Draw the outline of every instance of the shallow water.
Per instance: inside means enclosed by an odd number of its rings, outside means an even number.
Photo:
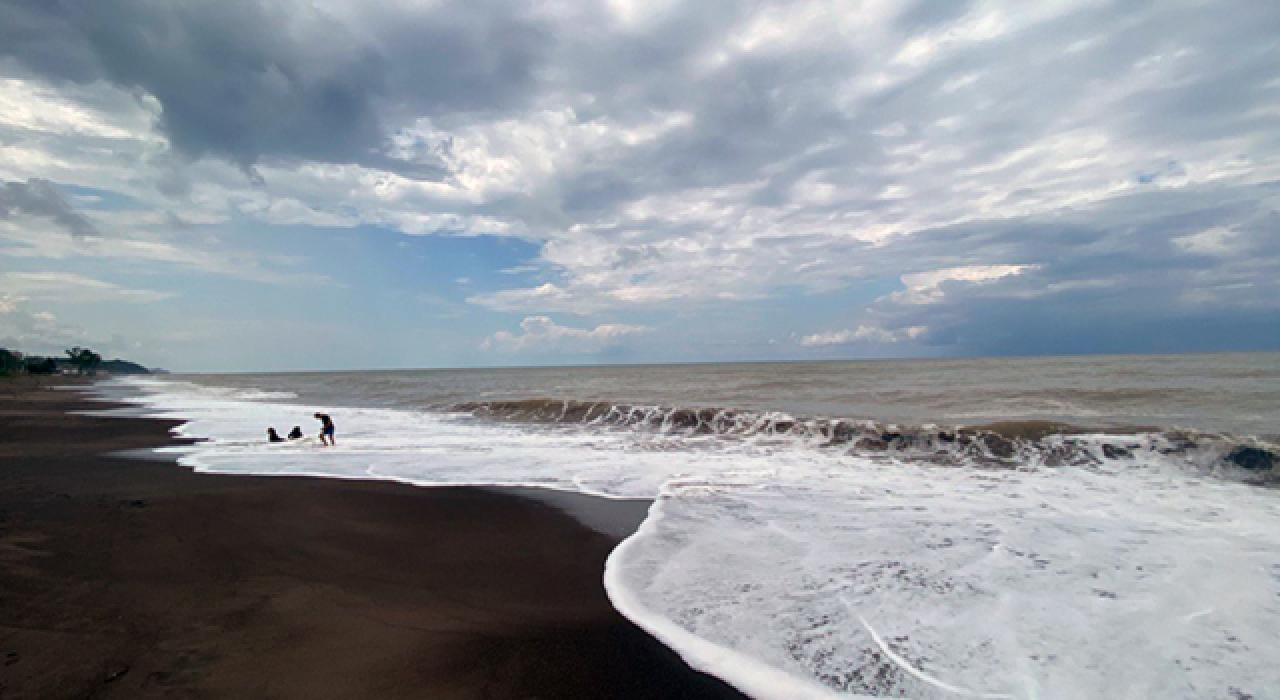
[[[247,375],[126,380],[109,384],[151,415],[186,419],[182,433],[208,441],[175,450],[183,463],[204,471],[392,479],[421,484],[526,485],[621,498],[657,498],[643,524],[610,558],[604,582],[617,608],[700,667],[761,698],[828,697],[1191,698],[1280,697],[1280,492],[1255,485],[1273,470],[1246,471],[1226,459],[1232,446],[1272,447],[1244,436],[1273,434],[1280,402],[1280,357],[1273,354],[1163,358],[1102,358],[533,370]],[[1082,428],[1013,442],[997,455],[977,436],[965,450],[938,441],[948,428],[911,431],[906,424],[1056,420]],[[338,447],[321,449],[312,438],[283,446],[264,443],[265,426],[314,428],[309,414],[322,406],[338,423]],[[880,436],[888,423],[909,436],[875,449],[831,438],[840,423],[816,417],[874,419],[856,435]],[[572,402],[623,404],[635,419],[604,421]],[[680,406],[715,406],[719,422],[677,422]],[[1174,427],[1237,433],[1226,437],[1167,432]],[[1151,433],[1114,430],[1137,423],[1159,426]],[[534,411],[500,408],[533,397]]]

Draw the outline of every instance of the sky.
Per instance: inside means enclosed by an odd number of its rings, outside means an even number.
[[[74,344],[169,369],[213,371],[1280,350],[1280,15],[1272,0],[867,0],[811,1],[325,0],[0,0],[0,346],[52,353]]]

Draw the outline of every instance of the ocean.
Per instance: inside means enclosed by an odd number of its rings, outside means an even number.
[[[647,518],[610,556],[603,580],[616,608],[690,661],[757,698],[1280,698],[1280,404],[1280,354],[1090,357],[163,376],[113,379],[99,384],[102,394],[129,402],[146,415],[187,420],[180,433],[204,440],[172,451],[183,465],[209,472],[389,479],[424,485],[523,485],[617,498],[654,499]],[[314,411],[330,413],[337,425],[337,447],[319,447]],[[266,427],[285,433],[296,424],[310,437],[288,444],[267,444]]]

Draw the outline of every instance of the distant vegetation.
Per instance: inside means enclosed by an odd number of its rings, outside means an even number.
[[[52,357],[28,355],[0,347],[0,376],[11,376],[23,374],[36,375],[73,374],[79,376],[94,376],[100,373],[111,375],[150,374],[151,370],[139,364],[118,359],[104,361],[101,355],[87,348],[77,346],[66,350],[65,357]]]
[[[76,368],[77,374],[91,376],[95,375],[98,367],[102,362],[101,356],[89,349],[77,346],[73,348],[65,350],[69,363]]]

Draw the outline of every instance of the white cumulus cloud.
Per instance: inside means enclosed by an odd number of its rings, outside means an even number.
[[[909,274],[901,276],[901,281],[907,290],[890,295],[890,299],[898,303],[911,304],[927,304],[941,301],[945,293],[944,287],[945,283],[985,284],[997,281],[1008,277],[1020,275],[1029,270],[1037,269],[1039,265],[974,265],[933,270]]]
[[[547,316],[528,316],[520,322],[520,333],[500,331],[487,338],[482,345],[482,349],[504,352],[547,351],[574,353],[593,353],[609,347],[617,346],[628,337],[651,332],[651,328],[642,326],[619,324],[604,324],[591,328],[577,328],[559,325]]]
[[[801,345],[808,347],[819,347],[850,344],[860,342],[885,343],[892,343],[917,338],[928,332],[928,328],[924,326],[914,326],[896,330],[887,330],[879,326],[867,325],[860,325],[853,329],[835,330],[804,336],[801,340]]]

